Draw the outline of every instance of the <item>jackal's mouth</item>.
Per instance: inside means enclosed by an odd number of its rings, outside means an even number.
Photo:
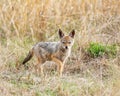
[[[63,52],[63,53],[67,51],[68,50],[68,46],[66,49],[66,47],[62,47],[61,49],[60,47],[61,52]]]

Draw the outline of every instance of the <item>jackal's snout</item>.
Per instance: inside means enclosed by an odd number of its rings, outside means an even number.
[[[65,46],[65,49],[68,49],[68,46]]]

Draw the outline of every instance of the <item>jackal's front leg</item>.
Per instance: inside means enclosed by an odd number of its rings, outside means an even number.
[[[59,68],[57,68],[59,72],[59,76],[62,76],[63,69],[64,65],[62,61],[58,59],[53,56],[52,57],[52,61],[56,62],[58,65],[57,67]]]

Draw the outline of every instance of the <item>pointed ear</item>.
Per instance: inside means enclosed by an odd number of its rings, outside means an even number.
[[[60,28],[59,30],[59,36],[61,39],[64,35],[64,34]]]
[[[69,34],[70,37],[74,38],[75,32],[74,28]]]

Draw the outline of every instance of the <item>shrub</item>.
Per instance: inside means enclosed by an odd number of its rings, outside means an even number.
[[[98,43],[90,43],[90,45],[87,49],[88,53],[89,51],[90,56],[95,57],[104,56],[102,55],[107,55],[109,57],[114,57],[116,54],[117,50],[116,45],[105,45]]]

